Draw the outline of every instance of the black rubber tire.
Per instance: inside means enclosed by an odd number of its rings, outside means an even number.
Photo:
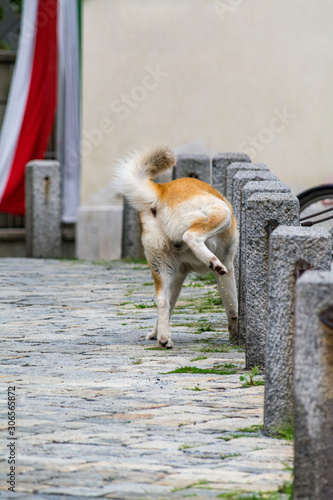
[[[300,207],[301,211],[313,203],[321,200],[327,198],[333,198],[333,184],[323,184],[309,189],[304,191],[297,196],[300,203]]]

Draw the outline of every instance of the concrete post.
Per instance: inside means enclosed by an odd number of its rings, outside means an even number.
[[[265,171],[269,171],[268,167],[264,164],[256,163],[255,164],[249,163],[233,163],[227,167],[226,172],[226,197],[229,202],[233,204],[233,180],[235,175],[240,171],[252,170]]]
[[[123,210],[121,206],[81,206],[78,212],[78,218],[76,226],[76,254],[79,259],[94,260],[112,260],[121,258],[121,242],[122,230]]]
[[[263,193],[252,195],[246,202],[246,245],[245,250],[246,258],[245,281],[246,334],[245,338],[246,350],[246,365],[249,370],[258,365],[263,370],[265,366],[267,322],[268,318],[268,246],[270,233],[279,225],[299,225],[299,202],[296,196],[286,193]]]
[[[246,253],[245,251],[247,246],[246,231],[246,204],[248,199],[253,195],[260,193],[290,193],[290,189],[282,181],[251,181],[244,186],[241,192],[240,221],[240,238],[239,247],[240,251],[239,266],[239,290],[238,294],[239,302],[239,324],[238,341],[241,345],[245,345],[246,321],[246,313],[245,294],[246,288],[245,281],[246,259]]]
[[[207,155],[195,154],[182,154],[177,156],[177,162],[173,170],[173,179],[185,177],[190,177],[199,179],[209,184],[211,183],[210,168],[210,159]]]
[[[295,291],[296,281],[305,270],[309,269],[329,271],[331,266],[331,258],[332,238],[325,228],[312,228],[279,226],[271,235],[269,243],[269,299],[266,350],[265,402],[264,411],[264,434],[272,436],[276,435],[276,430],[293,422],[293,400],[294,372],[293,368],[295,325]]]
[[[232,163],[237,162],[244,162],[251,163],[251,160],[247,154],[243,153],[220,153],[213,157],[212,162],[212,186],[217,190],[223,195],[227,194],[226,193],[226,170],[228,166]]]
[[[56,161],[35,160],[30,162],[26,165],[25,181],[26,193],[26,242],[27,256],[37,258],[52,258],[61,256],[62,246],[61,219],[62,212],[61,201],[61,168],[60,163]]]
[[[142,228],[139,212],[136,210],[124,199],[123,219],[122,242],[122,258],[133,258],[138,259],[144,257],[144,250],[142,244],[141,238]]]
[[[295,347],[295,438],[294,494],[293,499],[298,500],[331,500],[333,492],[333,355],[333,272],[307,271],[298,281],[296,287],[296,324]]]

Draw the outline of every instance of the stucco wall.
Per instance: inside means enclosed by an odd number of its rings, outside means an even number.
[[[246,151],[255,162],[263,162],[297,193],[306,187],[333,180],[332,156],[333,142],[333,103],[332,92],[333,70],[333,45],[332,41],[333,5],[332,0],[219,0],[84,0],[83,19],[83,139],[82,204],[90,204],[93,194],[103,189],[109,181],[108,166],[131,150],[152,143],[168,144],[179,152],[191,151],[211,154],[228,151]],[[108,201],[98,193],[94,200]]]

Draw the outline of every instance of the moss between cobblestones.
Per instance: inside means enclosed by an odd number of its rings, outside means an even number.
[[[176,373],[183,374],[181,373],[200,374],[208,374],[225,375],[229,375],[237,373],[236,365],[228,364],[224,365],[220,365],[225,367],[223,368],[218,368],[204,369],[193,366],[187,366],[181,367],[172,371],[163,373],[161,374],[172,374]]]
[[[251,492],[239,491],[222,493],[218,494],[216,498],[222,498],[232,500],[292,500],[293,496],[293,482],[285,482],[277,491],[263,492]]]

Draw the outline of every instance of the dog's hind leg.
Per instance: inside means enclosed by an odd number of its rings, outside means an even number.
[[[166,294],[169,295],[169,323],[170,321],[170,317],[176,303],[181,290],[185,279],[188,273],[188,269],[182,268],[177,272],[172,281],[172,276],[165,280],[166,287],[170,287]],[[158,338],[159,324],[159,320],[158,318],[156,324],[151,333],[147,334],[146,339],[149,340]],[[155,285],[161,280],[156,280],[154,275]],[[162,314],[161,308],[159,308],[159,317],[160,319],[160,311]],[[163,328],[163,324],[160,325],[160,330],[164,329]],[[158,290],[156,285],[157,292],[157,296],[159,295]],[[165,347],[173,347],[171,346],[165,345]],[[163,345],[160,341],[159,339],[159,344]],[[172,341],[170,340],[170,341],[172,345]],[[169,331],[170,333],[170,326]]]
[[[215,272],[221,275],[228,273],[228,269],[220,261],[208,248],[205,244],[206,240],[228,229],[232,222],[231,210],[224,204],[222,205],[212,207],[210,211],[208,209],[206,218],[200,218],[194,221],[189,229],[183,235],[183,240],[199,260]]]
[[[230,337],[230,341],[238,341],[238,302],[235,278],[234,275],[234,270],[232,262],[226,261],[229,273],[222,276],[217,273],[214,273],[216,280],[218,288],[223,304],[225,308],[228,319],[228,328]]]

